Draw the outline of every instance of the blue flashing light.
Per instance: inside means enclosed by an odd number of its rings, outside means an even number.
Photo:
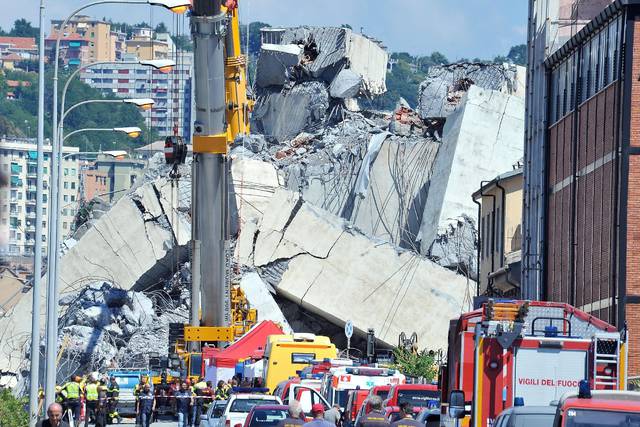
[[[582,380],[579,382],[578,393],[578,398],[590,399],[592,397],[589,382],[588,380]]]
[[[544,332],[545,337],[550,338],[554,338],[558,336],[558,330],[557,326],[556,326],[549,325],[545,327]]]
[[[514,406],[516,407],[520,407],[525,406],[524,399],[523,397],[515,397],[514,400]]]

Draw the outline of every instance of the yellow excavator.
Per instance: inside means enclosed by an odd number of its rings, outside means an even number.
[[[170,327],[170,366],[188,377],[203,376],[202,346],[231,342],[245,334],[257,321],[257,311],[250,308],[244,293],[238,284],[231,284],[229,279],[228,216],[228,149],[237,138],[250,132],[249,115],[254,103],[248,97],[247,68],[247,55],[242,55],[238,6],[238,0],[193,0],[190,19],[194,46],[195,102],[196,106],[193,138],[192,207],[192,300],[190,325],[175,324]],[[185,157],[186,149],[181,140],[169,137],[165,143],[165,155],[169,163]],[[160,376],[154,376],[154,382],[161,382]]]

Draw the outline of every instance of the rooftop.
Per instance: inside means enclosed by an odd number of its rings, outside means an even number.
[[[27,49],[29,50],[38,48],[37,47],[35,38],[31,37],[0,37],[0,45],[10,45],[10,47],[17,49]]]

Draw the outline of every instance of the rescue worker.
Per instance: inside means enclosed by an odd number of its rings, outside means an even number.
[[[339,426],[340,424],[341,418],[342,416],[339,404],[334,404],[329,410],[325,412],[324,417],[325,420],[335,425],[335,426]]]
[[[150,384],[146,383],[143,386],[142,390],[138,393],[136,405],[136,413],[142,427],[149,427],[151,423],[152,416],[156,406],[155,398],[151,390]]]
[[[400,420],[396,421],[391,424],[392,427],[424,427],[424,424],[417,421],[413,418],[413,408],[406,402],[400,403]]]
[[[374,395],[368,399],[369,404],[372,410],[361,418],[356,425],[356,427],[389,427],[390,425],[389,421],[385,417],[382,407],[382,397]]]
[[[214,396],[215,400],[227,400],[228,398],[228,390],[224,381],[220,380],[218,383],[214,393]]]
[[[203,409],[205,395],[204,390],[208,387],[203,377],[201,375],[195,384],[194,383],[193,390],[195,395],[194,402],[192,406],[191,415],[191,425],[195,427],[199,427],[201,421],[201,417]]]
[[[180,390],[175,393],[176,405],[176,413],[178,416],[178,427],[189,427],[189,418],[190,408],[193,402],[193,394],[188,385],[186,381],[181,383]]]
[[[164,411],[168,408],[169,404],[168,397],[170,394],[170,388],[166,380],[166,375],[161,381],[155,388],[154,393],[156,401],[156,410],[154,413],[153,422],[157,422],[159,413]]]
[[[64,397],[66,394],[65,406],[67,410],[71,411],[73,417],[74,423],[78,423],[80,418],[81,410],[81,401],[82,389],[80,385],[80,377],[76,375],[73,379],[62,386],[61,393]]]
[[[95,427],[106,427],[107,423],[108,401],[108,395],[106,382],[104,379],[100,381],[98,388],[98,398],[96,410],[95,421]]]
[[[288,406],[288,417],[280,421],[276,427],[296,427],[301,426],[305,424],[304,415],[300,402],[296,400],[291,400]]]
[[[312,404],[311,413],[313,417],[313,420],[308,422],[304,424],[304,427],[335,427],[335,425],[328,422],[324,419],[324,415],[325,411],[324,405],[321,403]]]
[[[117,407],[119,398],[119,385],[116,380],[115,376],[111,376],[109,384],[107,387],[107,423],[113,423],[114,420],[118,420],[119,423],[121,419],[118,413]]]
[[[96,413],[98,406],[98,400],[99,396],[98,391],[99,385],[96,380],[92,377],[90,377],[88,382],[85,387],[86,410],[85,411],[85,427],[87,427],[90,421],[95,422],[96,417]]]
[[[137,403],[137,400],[140,393],[144,391],[145,386],[148,384],[148,377],[144,375],[142,375],[139,382],[134,388],[134,389],[133,393]],[[140,425],[141,424],[141,420],[138,415],[136,417],[136,425]],[[138,413],[136,410],[136,414],[139,414]]]
[[[203,412],[206,412],[209,406],[213,401],[214,392],[213,388],[213,384],[211,380],[206,382],[207,387],[203,390],[203,394],[205,395],[204,401]]]

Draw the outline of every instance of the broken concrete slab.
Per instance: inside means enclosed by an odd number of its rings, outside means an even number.
[[[362,77],[351,69],[344,69],[337,74],[337,75],[331,83],[329,89],[330,96],[334,98],[347,99],[356,97],[360,92],[363,82]]]
[[[260,54],[257,62],[256,77],[256,83],[259,87],[266,88],[270,86],[282,86],[289,81],[289,68],[298,65],[302,57],[303,49],[299,45],[291,44],[284,45],[262,44]]]
[[[255,259],[261,276],[284,264],[276,289],[278,294],[341,326],[346,319],[351,319],[357,329],[364,332],[371,327],[376,328],[376,336],[386,343],[394,345],[400,332],[405,331],[408,324],[415,326],[421,342],[428,343],[428,348],[444,348],[447,341],[448,319],[455,317],[463,307],[470,286],[465,279],[410,251],[400,251],[392,245],[370,239],[349,226],[344,220],[301,200],[299,194],[283,190],[277,190],[266,210],[257,235],[255,252],[262,251],[265,255]],[[414,322],[425,313],[429,313],[430,322]],[[370,313],[380,313],[373,318]]]
[[[456,63],[431,67],[425,80],[419,88],[417,113],[424,119],[431,118],[446,118],[454,111],[460,103],[464,95],[472,85],[525,99],[525,67],[508,64],[468,63]]]
[[[255,129],[269,139],[283,142],[296,136],[303,131],[312,132],[319,129],[324,123],[327,117],[330,104],[328,89],[325,83],[318,81],[310,81],[297,84],[289,90],[267,90],[258,93],[258,98],[253,112],[252,119]]]
[[[278,306],[273,295],[270,291],[268,286],[260,277],[257,272],[248,272],[242,275],[240,286],[245,293],[251,307],[257,309],[260,320],[270,320],[280,325],[285,333],[290,333],[293,331],[287,320]]]
[[[463,214],[471,218],[476,218],[477,207],[469,196],[476,190],[481,180],[490,180],[502,171],[507,170],[523,156],[524,120],[524,99],[472,85],[466,94],[459,107],[446,121],[443,139],[436,158],[419,234],[422,253],[426,253],[440,230],[451,220]]]

